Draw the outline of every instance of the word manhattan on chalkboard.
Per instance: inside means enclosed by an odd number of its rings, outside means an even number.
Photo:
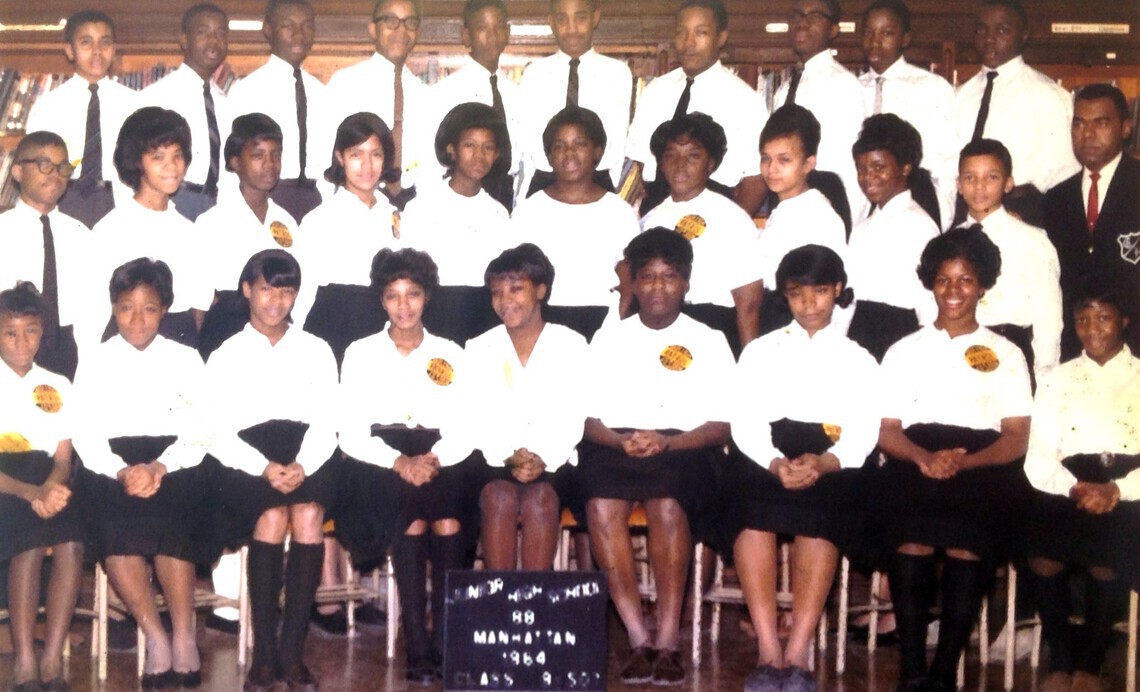
[[[588,691],[605,689],[607,591],[601,572],[509,572],[453,571],[448,574],[444,616],[445,638],[444,689],[457,691],[478,690],[565,690]]]

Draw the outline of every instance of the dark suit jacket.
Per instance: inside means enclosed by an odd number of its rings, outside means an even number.
[[[1083,171],[1057,185],[1046,193],[1043,206],[1046,232],[1057,250],[1061,269],[1061,281],[1064,304],[1064,329],[1062,337],[1062,361],[1079,355],[1081,348],[1073,327],[1072,306],[1078,293],[1090,286],[1115,289],[1124,296],[1132,316],[1132,323],[1125,336],[1126,341],[1135,353],[1140,353],[1140,217],[1140,162],[1125,153],[1107,190],[1102,190],[1100,211],[1095,228],[1090,234],[1087,226],[1086,203],[1081,190],[1081,178]]]

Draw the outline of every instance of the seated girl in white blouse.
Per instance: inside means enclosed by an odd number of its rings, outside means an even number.
[[[12,683],[17,690],[69,690],[62,667],[62,654],[80,586],[83,555],[83,524],[69,484],[73,468],[72,432],[74,404],[68,380],[34,364],[42,333],[43,305],[34,285],[24,282],[0,294],[0,496],[0,561],[8,561],[8,603],[14,651]],[[37,608],[41,591],[41,567],[49,547],[52,552],[52,566],[46,606],[46,628],[38,666],[35,654]]]

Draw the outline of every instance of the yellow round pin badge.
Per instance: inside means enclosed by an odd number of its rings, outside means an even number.
[[[0,453],[16,453],[32,451],[31,443],[22,435],[16,432],[7,432],[0,435]]]
[[[437,385],[442,386],[450,385],[454,379],[454,368],[449,362],[442,358],[435,357],[431,359],[428,364],[426,372],[430,380]]]
[[[662,365],[667,369],[673,371],[685,371],[691,364],[693,359],[692,354],[686,347],[679,345],[669,345],[659,354],[659,359]]]
[[[833,444],[838,442],[840,439],[842,430],[841,426],[833,424],[823,423],[822,428],[826,436],[830,439]]]
[[[967,348],[965,352],[965,358],[968,366],[980,372],[991,372],[995,370],[999,367],[999,360],[995,352],[989,347],[982,345],[974,345]]]
[[[707,226],[706,222],[700,215],[690,214],[681,218],[677,223],[674,230],[688,240],[692,241],[701,236],[704,232]]]
[[[37,407],[48,413],[54,413],[59,411],[62,407],[62,399],[60,393],[53,387],[49,385],[39,385],[34,388],[33,392],[34,402]]]
[[[283,223],[279,221],[273,221],[270,225],[270,231],[273,238],[282,248],[290,248],[293,244],[293,237],[288,227]]]

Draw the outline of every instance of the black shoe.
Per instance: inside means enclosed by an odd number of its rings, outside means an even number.
[[[851,641],[855,643],[866,644],[869,640],[869,625],[849,625],[848,630],[848,634]],[[876,637],[876,645],[886,647],[896,645],[898,641],[897,629],[878,633]]]
[[[325,634],[335,636],[346,636],[348,631],[347,618],[343,608],[339,609],[333,613],[327,614],[320,613],[315,604],[311,612],[310,620],[319,630]]]
[[[355,608],[354,613],[354,617],[357,625],[368,627],[376,627],[385,628],[387,625],[387,615],[386,611],[370,603],[365,603]]]
[[[243,692],[270,692],[275,686],[277,682],[277,675],[272,667],[263,665],[251,668],[243,687]]]
[[[189,689],[195,689],[200,687],[202,683],[202,678],[201,669],[185,672],[175,672],[176,684],[173,686]]]
[[[40,692],[44,689],[39,680],[35,679],[29,680],[14,686],[11,689],[12,692]]]
[[[61,676],[44,683],[37,689],[42,690],[42,692],[71,692],[71,688],[65,679]]]
[[[107,649],[112,652],[119,653],[135,652],[137,648],[137,623],[133,618],[129,617],[124,620],[107,619]]]
[[[141,678],[140,684],[143,689],[161,689],[177,687],[177,675],[170,669],[159,673],[144,673]]]
[[[405,680],[409,683],[413,685],[426,687],[431,686],[436,682],[436,664],[430,659],[425,657],[409,663],[405,675]]]
[[[240,633],[240,624],[238,621],[225,618],[211,612],[205,619],[205,626],[210,629],[225,634],[236,636]]]
[[[285,670],[283,676],[283,680],[288,686],[289,692],[316,692],[318,688],[317,682],[311,673],[302,662]]]

